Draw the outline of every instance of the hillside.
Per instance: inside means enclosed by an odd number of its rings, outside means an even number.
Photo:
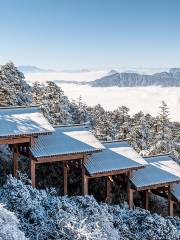
[[[132,239],[137,240],[141,239],[146,240],[154,239],[159,240],[161,239],[176,240],[180,239],[180,225],[179,218],[166,217],[166,218],[160,216],[156,214],[150,214],[149,211],[141,209],[129,210],[119,205],[111,206],[107,204],[99,203],[91,196],[79,197],[81,196],[71,197],[58,197],[53,190],[46,191],[34,189],[29,185],[10,177],[7,183],[0,190],[0,202],[5,203],[7,208],[15,213],[18,217],[20,221],[19,227],[30,240],[60,239],[65,240],[128,240]],[[6,238],[7,240],[12,239],[25,240],[19,234],[19,238]],[[2,229],[0,229],[0,237],[1,235]],[[0,238],[4,240],[5,238]]]

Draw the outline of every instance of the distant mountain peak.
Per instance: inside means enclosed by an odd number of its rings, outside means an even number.
[[[115,74],[119,74],[119,72],[113,69],[109,71],[107,75],[108,76],[114,75]]]
[[[31,65],[22,65],[18,67],[19,70],[24,73],[35,73],[50,72],[56,72],[55,70],[49,69],[45,69],[41,68]]]

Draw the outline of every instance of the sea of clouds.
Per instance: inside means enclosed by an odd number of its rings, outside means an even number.
[[[167,88],[153,86],[155,87],[110,87],[106,88],[98,87],[92,87],[85,85],[81,85],[66,83],[60,83],[59,85],[64,91],[67,96],[71,99],[77,100],[81,96],[83,101],[88,105],[93,106],[97,104],[101,104],[105,109],[109,110],[113,110],[119,106],[126,105],[130,110],[130,114],[134,114],[141,110],[145,113],[149,113],[155,116],[159,113],[160,109],[159,108],[163,99],[167,103],[170,111],[170,118],[175,121],[180,121],[180,88],[176,87],[165,87]],[[27,81],[31,83],[35,81],[38,81],[42,83],[48,81],[60,80],[73,81],[89,81],[97,79],[107,75],[107,70],[97,70],[95,71],[74,71],[70,72],[66,71],[58,72],[32,73],[25,74]]]

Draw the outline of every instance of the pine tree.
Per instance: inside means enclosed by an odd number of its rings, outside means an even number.
[[[169,118],[169,110],[166,103],[163,101],[162,100],[162,104],[160,108],[161,110],[159,115],[157,119],[158,129],[158,131],[156,137],[156,150],[158,153],[161,152],[168,152],[172,150],[173,142],[172,137],[172,133],[171,124]]]
[[[148,155],[151,153],[152,149],[151,150],[153,143],[154,145],[154,137],[155,133],[154,128],[154,120],[151,115],[147,114],[147,115],[138,115],[138,120],[139,124],[136,123],[136,124],[132,126],[129,134],[129,138],[131,143],[135,149],[143,155]]]
[[[93,128],[94,130],[94,132],[97,138],[101,140],[109,140],[113,138],[113,125],[111,119],[112,115],[113,114],[109,112],[104,110],[104,108],[99,104],[92,108],[92,114],[94,122]]]
[[[31,87],[26,83],[24,75],[16,68],[12,62],[10,62],[0,67],[0,106],[19,105],[27,105],[31,104],[32,100],[31,93]]]
[[[112,116],[111,116],[115,133],[115,138],[118,139],[126,139],[127,137],[128,131],[129,133],[130,121],[129,110],[126,106],[122,106],[115,110],[114,109]]]
[[[47,85],[40,85],[38,82],[34,83],[33,87],[33,91],[34,103],[36,104],[40,104],[42,105],[42,109],[46,118],[54,125],[61,124],[65,124],[71,122],[71,117],[69,113],[70,104],[69,101],[60,87],[59,87],[53,82],[48,81],[50,82],[47,82]]]
[[[72,119],[74,123],[79,124],[89,122],[91,122],[91,118],[92,118],[91,114],[88,110],[87,105],[83,103],[82,98],[81,96],[80,96],[77,101],[73,100],[70,107],[71,110],[70,111],[72,115]]]

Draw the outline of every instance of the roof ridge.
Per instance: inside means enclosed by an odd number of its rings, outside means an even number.
[[[28,108],[39,108],[42,106],[40,105],[27,105],[29,106],[24,105],[22,106],[10,106],[0,107],[0,110],[5,109],[15,109]]]
[[[81,124],[64,124],[60,125],[62,124],[57,125],[53,125],[54,128],[63,127],[74,127],[83,126],[87,126],[88,128],[88,123],[83,123]]]
[[[147,156],[143,156],[143,158],[157,157],[161,156],[165,156],[170,155],[170,151],[169,153],[166,153],[162,154],[164,153],[160,154],[152,155]]]
[[[123,142],[128,142],[128,139],[123,139],[125,140],[113,140],[103,141],[99,141],[104,144],[106,143],[110,143]]]

